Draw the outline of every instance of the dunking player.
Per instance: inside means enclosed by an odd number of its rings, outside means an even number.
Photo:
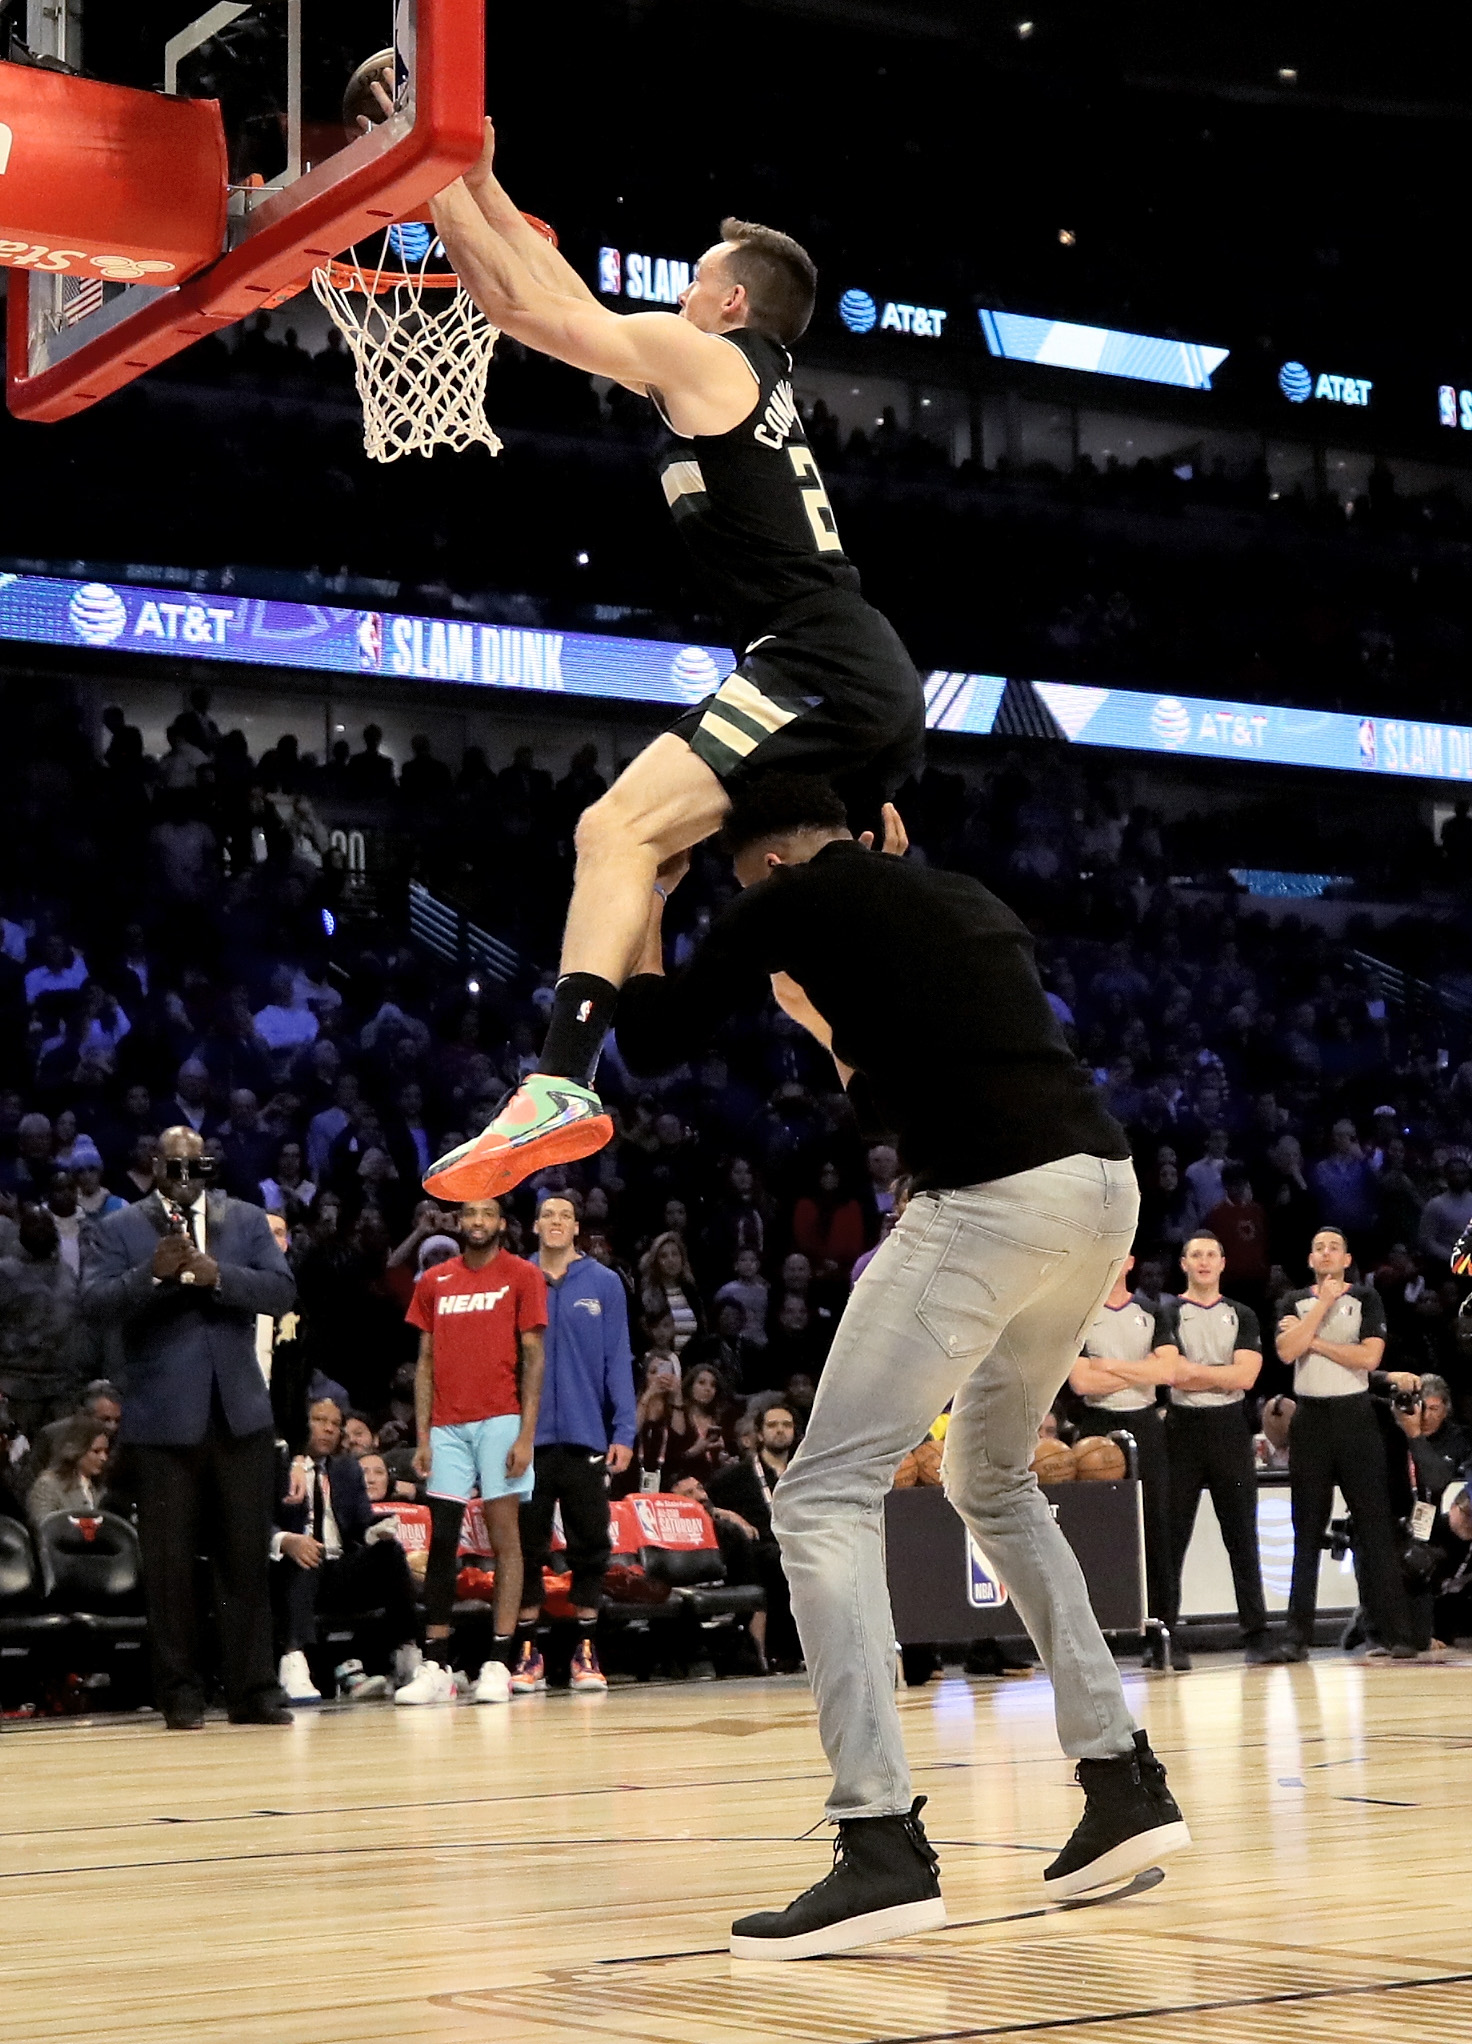
[[[650,745],[579,822],[576,877],[551,1019],[538,1072],[529,1076],[483,1132],[433,1165],[425,1188],[451,1200],[499,1194],[543,1166],[593,1153],[613,1134],[591,1082],[618,992],[638,958],[659,866],[719,829],[736,786],[758,769],[795,766],[881,790],[907,773],[924,740],[923,690],[891,624],[863,600],[795,406],[788,349],[807,328],[815,298],[815,266],[797,242],[770,228],[728,219],[682,297],[680,312],[612,313],[512,205],[494,174],[490,123],[482,160],[434,201],[433,219],[464,286],[500,330],[542,353],[650,396],[670,434],[658,458],[663,491],[711,598],[728,625],[738,665],[713,694]]]
[[[1127,1141],[1070,1053],[1041,988],[1026,927],[977,881],[871,852],[853,841],[832,788],[805,776],[773,775],[743,787],[725,831],[744,894],[722,913],[687,968],[663,977],[658,897],[641,959],[620,1004],[619,1050],[641,1075],[680,1066],[729,1013],[767,990],[832,1053],[861,1123],[894,1135],[915,1189],[903,1218],[855,1285],[824,1370],[805,1439],[773,1497],[773,1516],[834,1783],[827,1810],[839,1829],[834,1871],[785,1909],[742,1918],[732,1929],[735,1955],[800,1959],[943,1924],[937,1867],[913,1802],[894,1696],[894,1634],[881,1545],[883,1502],[900,1459],[951,1400],[945,1455],[946,1492],[1009,1588],[1052,1679],[1058,1732],[1087,1797],[1082,1820],[1043,1878],[1051,1895],[1067,1897],[1137,1873],[1190,1841],[1159,1764],[1127,1709],[1119,1675],[1092,1613],[1081,1570],[1028,1469],[1038,1430],[1129,1250],[1139,1204]]]

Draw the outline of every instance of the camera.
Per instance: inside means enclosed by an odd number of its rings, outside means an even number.
[[[1407,1391],[1397,1390],[1392,1393],[1391,1400],[1392,1409],[1404,1413],[1412,1413],[1418,1411],[1423,1403],[1420,1391]]]

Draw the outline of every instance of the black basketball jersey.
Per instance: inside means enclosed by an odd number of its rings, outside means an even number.
[[[791,358],[783,346],[751,330],[739,329],[721,337],[742,353],[757,380],[753,408],[738,426],[721,435],[685,437],[674,434],[659,450],[657,465],[664,494],[712,603],[727,622],[738,655],[795,601],[832,592],[859,593],[858,571],[844,554],[829,501],[803,430],[791,384]]]

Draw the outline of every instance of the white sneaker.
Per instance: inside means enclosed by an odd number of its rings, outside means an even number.
[[[334,1671],[339,1693],[349,1701],[358,1702],[379,1699],[387,1693],[388,1683],[384,1675],[368,1675],[360,1659],[352,1659],[338,1666]]]
[[[396,1689],[411,1682],[423,1664],[424,1657],[417,1643],[409,1642],[395,1648],[392,1686]]]
[[[278,1681],[289,1704],[308,1704],[322,1702],[321,1693],[313,1683],[308,1662],[304,1652],[297,1650],[281,1656],[278,1669]]]
[[[439,1662],[426,1659],[411,1680],[397,1689],[394,1698],[395,1705],[428,1705],[451,1704],[457,1700],[458,1686],[454,1672]]]
[[[511,1699],[510,1671],[504,1662],[497,1660],[488,1660],[481,1665],[477,1680],[471,1693],[471,1701],[476,1704],[507,1704]]]

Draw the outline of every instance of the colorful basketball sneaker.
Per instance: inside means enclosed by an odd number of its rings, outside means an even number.
[[[512,1695],[530,1694],[546,1690],[547,1686],[543,1656],[531,1640],[523,1642],[520,1654],[511,1672],[510,1687]]]
[[[423,1180],[424,1189],[434,1197],[454,1202],[498,1197],[541,1169],[583,1158],[603,1148],[613,1138],[613,1123],[593,1090],[562,1077],[533,1072],[505,1102],[483,1132],[438,1160]]]
[[[601,1669],[591,1640],[584,1638],[579,1643],[572,1657],[570,1669],[570,1687],[573,1692],[590,1693],[605,1693],[609,1684]]]

